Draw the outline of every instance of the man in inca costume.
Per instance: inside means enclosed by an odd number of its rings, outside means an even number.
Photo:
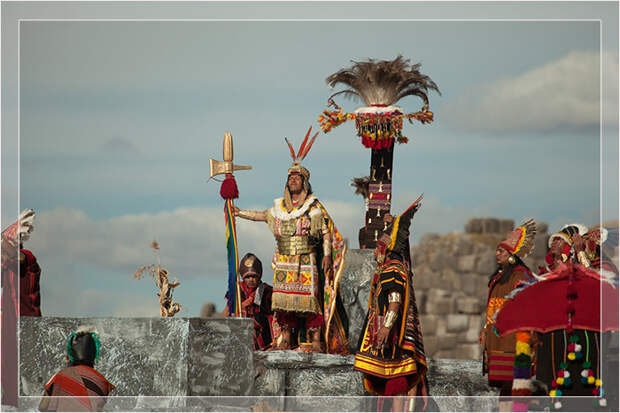
[[[377,267],[372,279],[370,290],[367,318],[360,337],[359,350],[355,358],[354,368],[364,373],[364,386],[369,393],[384,396],[427,395],[425,377],[427,366],[414,292],[409,249],[409,227],[414,214],[420,206],[419,199],[399,217],[393,220],[384,233],[378,240],[375,252]],[[396,398],[392,407],[392,411],[403,411],[402,399]]]
[[[234,208],[235,215],[249,220],[266,222],[274,235],[277,244],[272,265],[274,272],[272,306],[281,335],[275,339],[278,349],[290,349],[293,342],[292,331],[300,332],[299,344],[301,349],[309,347],[316,352],[322,351],[321,332],[325,340],[327,353],[346,354],[348,348],[347,337],[347,319],[337,292],[344,263],[345,246],[342,238],[325,209],[314,195],[309,181],[310,173],[300,162],[305,158],[316,138],[316,133],[308,144],[309,130],[297,154],[287,139],[293,163],[289,169],[283,198],[275,199],[273,208],[263,211],[247,211]]]
[[[600,263],[600,245],[604,240],[604,229],[596,228],[589,230],[580,224],[569,224],[550,236],[546,263],[536,281],[522,284],[514,292],[498,313],[494,325],[494,330],[503,337],[516,334],[516,340],[512,394],[514,402],[513,411],[526,411],[530,399],[516,396],[530,396],[534,386],[533,377],[546,387],[555,410],[574,411],[594,411],[599,408],[607,409],[607,402],[602,377],[606,369],[600,355],[606,353],[608,332],[618,330],[618,304],[617,277],[612,263]],[[570,396],[596,396],[588,398]]]
[[[601,332],[577,328],[563,328],[537,335],[538,345],[536,355],[536,378],[547,385],[551,396],[603,396],[601,389],[601,356],[607,344],[601,340]],[[609,274],[609,281],[617,277],[615,266],[606,260],[602,267],[600,258],[601,228],[593,228],[591,232],[582,224],[568,224],[550,237],[547,259],[548,266],[540,273],[541,277],[549,278],[549,271],[557,269],[560,265],[572,262],[597,271]],[[583,411],[605,407],[606,401],[603,397],[601,400],[573,399],[569,397],[565,407],[556,398],[556,410]],[[579,291],[575,298],[587,299],[584,291]],[[564,377],[559,378],[559,370]],[[529,288],[538,288],[537,284]],[[592,306],[600,307],[593,302]],[[540,310],[545,311],[542,304]]]
[[[506,297],[522,282],[530,282],[534,280],[531,272],[522,260],[533,250],[536,227],[534,220],[528,220],[509,234],[508,238],[499,243],[495,253],[497,264],[497,268],[489,281],[489,290],[486,315],[486,322],[481,332],[480,340],[484,347],[483,366],[483,374],[488,374],[489,385],[500,389],[499,411],[510,411],[512,403],[503,397],[512,395],[514,375],[513,368],[515,361],[516,337],[515,333],[500,337],[493,332],[494,317],[506,301]]]
[[[91,327],[81,327],[69,336],[67,342],[67,358],[69,365],[58,372],[46,383],[44,395],[39,406],[40,411],[48,412],[71,411],[103,411],[108,395],[115,387],[99,372],[95,370],[94,366],[99,357],[101,344],[97,332]]]
[[[2,267],[1,332],[2,342],[1,375],[2,397],[2,404],[9,405],[17,407],[18,403],[17,329],[19,316],[41,316],[40,301],[40,280],[41,270],[33,253],[23,247],[23,242],[29,239],[30,234],[33,230],[35,214],[33,210],[27,208],[20,215],[16,222],[3,231],[1,237]]]

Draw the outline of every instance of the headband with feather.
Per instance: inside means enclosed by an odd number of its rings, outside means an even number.
[[[285,136],[285,140],[288,146],[293,163],[288,172],[289,175],[294,174],[299,174],[303,175],[307,179],[309,179],[310,174],[308,170],[301,165],[301,161],[306,157],[314,143],[318,134],[318,132],[315,133],[308,143],[308,141],[312,129],[311,125],[306,134],[304,139],[301,144],[296,155],[294,148],[288,139]]]
[[[527,219],[523,224],[512,231],[505,240],[499,243],[498,247],[503,248],[511,254],[516,255],[523,259],[531,253],[534,248],[534,241],[537,230],[536,224],[534,219]]]

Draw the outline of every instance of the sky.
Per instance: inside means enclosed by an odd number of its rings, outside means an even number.
[[[399,213],[423,192],[424,202],[412,225],[414,245],[424,234],[462,231],[468,218],[490,216],[519,221],[531,217],[548,223],[552,231],[569,222],[593,223],[618,219],[618,3],[389,3],[250,3],[217,4],[147,3],[108,4],[10,3],[3,3],[2,68],[2,229],[12,223],[19,208],[36,210],[35,230],[26,246],[35,253],[43,270],[41,281],[43,315],[58,316],[157,316],[158,305],[152,280],[131,278],[137,267],[157,262],[149,243],[158,240],[162,265],[181,282],[173,297],[185,307],[178,316],[198,316],[202,303],[212,300],[221,311],[226,287],[225,225],[218,183],[209,179],[209,158],[222,159],[222,137],[227,130],[233,134],[235,162],[254,169],[235,173],[240,193],[237,206],[265,210],[282,194],[290,159],[284,136],[298,146],[309,126],[318,131],[317,119],[332,92],[324,79],[354,60],[409,58],[437,83],[441,93],[428,96],[436,120],[429,125],[405,124],[403,132],[411,141],[395,148],[393,180],[393,212]],[[351,178],[369,173],[370,154],[355,135],[354,125],[345,123],[327,134],[321,133],[305,161],[314,191],[354,249],[364,214],[363,201],[349,185]],[[263,260],[267,283],[274,240],[265,224],[238,220],[239,253],[254,252]],[[398,103],[407,113],[419,110],[421,102],[409,96]],[[362,103],[337,98],[337,103],[350,113]],[[174,21],[147,21],[143,19],[182,19]]]

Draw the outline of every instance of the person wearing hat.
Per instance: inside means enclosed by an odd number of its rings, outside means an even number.
[[[271,325],[273,320],[272,303],[272,287],[262,281],[262,263],[253,253],[247,253],[241,260],[239,266],[239,274],[243,281],[240,283],[242,316],[254,319],[254,342],[255,350],[264,350],[268,348],[272,345],[272,338]],[[228,315],[229,311],[225,309],[223,314]]]
[[[532,343],[535,348],[536,370],[536,378],[547,385],[555,410],[572,411],[592,411],[598,408],[607,408],[607,403],[600,378],[601,370],[601,354],[605,353],[607,345],[605,338],[609,337],[597,331],[568,328],[561,328],[544,333],[537,333]],[[605,241],[606,229],[597,227],[589,229],[579,224],[570,224],[565,226],[551,236],[549,242],[549,251],[545,259],[547,266],[540,267],[539,280],[544,280],[554,270],[561,269],[562,265],[577,265],[596,270],[602,275],[601,279],[611,282],[617,279],[617,268],[609,261],[601,259],[601,245]],[[563,397],[565,396],[598,396],[594,398]],[[575,297],[579,300],[579,291]]]
[[[539,266],[539,275],[542,275],[555,269],[560,263],[564,263],[570,260],[578,260],[577,254],[573,245],[576,239],[580,246],[581,239],[588,231],[586,227],[580,224],[569,224],[564,226],[557,232],[553,234],[549,237],[548,244],[549,250],[545,257],[545,266]]]
[[[287,140],[293,163],[288,170],[283,197],[275,199],[273,207],[265,211],[248,211],[233,207],[234,215],[249,220],[266,222],[277,243],[273,261],[274,273],[272,304],[280,334],[275,338],[278,349],[291,349],[295,339],[292,331],[296,331],[301,350],[344,354],[348,352],[348,326],[338,289],[343,268],[346,248],[344,241],[325,209],[313,193],[309,180],[310,172],[300,163],[308,153],[317,135],[308,143],[311,127],[297,153]]]
[[[91,327],[81,327],[74,333],[70,334],[67,340],[67,358],[69,366],[59,371],[46,383],[44,396],[39,406],[40,411],[54,412],[61,411],[102,411],[106,402],[106,397],[115,387],[100,373],[94,369],[94,364],[98,360],[101,346],[97,332]]]
[[[483,346],[483,374],[488,374],[488,381],[489,385],[500,389],[499,411],[511,411],[511,402],[503,400],[501,396],[508,396],[512,395],[513,375],[513,368],[515,361],[516,335],[512,333],[501,337],[493,332],[494,317],[506,301],[506,297],[521,283],[525,281],[534,281],[534,277],[528,267],[524,264],[523,259],[533,250],[536,227],[534,220],[529,219],[510,233],[507,238],[498,244],[495,254],[497,265],[497,269],[490,278],[486,315],[486,321],[480,335],[480,341]]]
[[[595,226],[588,229],[584,236],[576,235],[573,237],[573,241],[575,253],[578,262],[587,268],[591,268],[599,272],[603,276],[608,279],[617,281],[618,277],[618,270],[615,265],[603,251],[603,247],[609,238],[608,231],[605,227]]]
[[[391,222],[377,242],[374,252],[377,265],[371,282],[367,315],[355,358],[354,368],[363,373],[363,380],[365,388],[369,393],[382,396],[427,395],[426,378],[427,364],[413,286],[409,245],[409,227],[413,216],[420,206],[420,198],[398,217],[386,216],[385,220]],[[395,398],[392,407],[392,411],[403,411],[402,398]]]

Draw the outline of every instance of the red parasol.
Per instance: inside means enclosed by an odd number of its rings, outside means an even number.
[[[497,315],[495,328],[499,334],[503,335],[518,331],[537,331],[542,333],[561,329],[580,329],[603,332],[612,330],[618,331],[618,324],[619,298],[618,289],[601,279],[600,273],[577,264],[563,264],[547,275],[544,280],[526,287],[506,302]]]

